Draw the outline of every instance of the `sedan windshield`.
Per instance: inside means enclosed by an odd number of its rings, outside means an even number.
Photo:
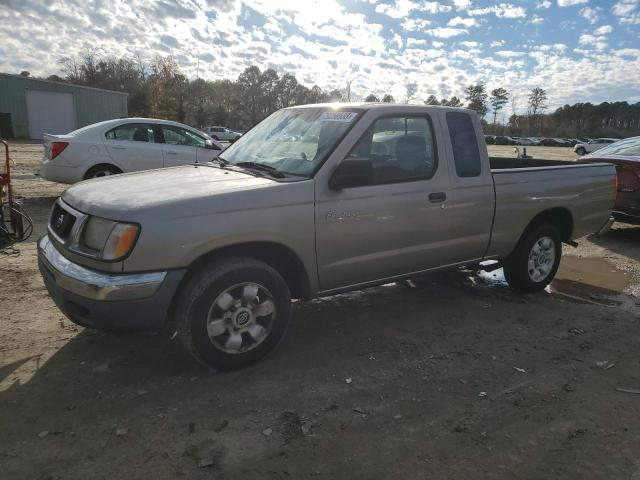
[[[629,156],[640,156],[640,137],[635,137],[616,142],[608,146],[602,148],[593,153],[594,156],[610,155]]]
[[[281,173],[308,177],[312,175],[322,163],[327,155],[356,120],[359,112],[356,108],[346,111],[333,109],[328,107],[284,109],[276,112],[264,120],[225,150],[221,156],[222,160],[249,168],[262,166]]]

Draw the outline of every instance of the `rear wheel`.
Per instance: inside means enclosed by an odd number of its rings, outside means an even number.
[[[188,282],[181,294],[176,309],[177,330],[182,342],[190,353],[203,364],[218,369],[235,369],[244,367],[256,362],[269,353],[283,338],[290,320],[290,293],[286,283],[276,270],[264,263],[250,258],[231,258],[212,264],[196,273]]]
[[[581,147],[580,146],[577,150],[576,148],[576,153],[579,155],[585,155],[587,153],[585,148]]]
[[[101,165],[97,165],[89,169],[85,175],[84,179],[88,179],[97,178],[119,174],[124,173],[119,168],[112,165],[103,164]]]
[[[544,289],[553,279],[557,271],[561,259],[562,247],[560,236],[556,228],[548,224],[539,224],[529,228],[525,233],[515,249],[504,262],[504,269],[505,277],[510,286],[517,291],[524,292],[532,292]]]

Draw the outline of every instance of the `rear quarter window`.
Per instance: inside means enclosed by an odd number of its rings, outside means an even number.
[[[471,118],[468,114],[460,112],[448,112],[446,116],[457,176],[462,177],[475,177],[480,175],[481,171],[481,167],[480,154],[475,129]]]

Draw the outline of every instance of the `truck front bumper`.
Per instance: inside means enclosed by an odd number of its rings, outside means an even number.
[[[164,323],[176,290],[186,271],[185,269],[157,272],[148,272],[128,274],[115,274],[92,270],[70,261],[59,252],[46,234],[38,241],[38,263],[46,288],[58,307],[71,321],[82,326],[107,330],[159,330]]]

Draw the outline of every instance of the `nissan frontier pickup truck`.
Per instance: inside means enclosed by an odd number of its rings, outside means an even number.
[[[85,181],[68,188],[53,206],[47,233],[38,243],[39,266],[47,288],[57,305],[75,324],[107,330],[159,330],[169,323],[193,357],[212,368],[231,369],[245,366],[265,356],[282,340],[290,320],[292,299],[303,300],[413,278],[429,272],[498,260],[512,289],[522,292],[540,291],[553,279],[561,258],[562,244],[610,228],[615,186],[615,168],[608,164],[488,157],[479,118],[470,110],[443,107],[381,104],[326,104],[287,108],[271,114],[211,162],[120,175]]]

